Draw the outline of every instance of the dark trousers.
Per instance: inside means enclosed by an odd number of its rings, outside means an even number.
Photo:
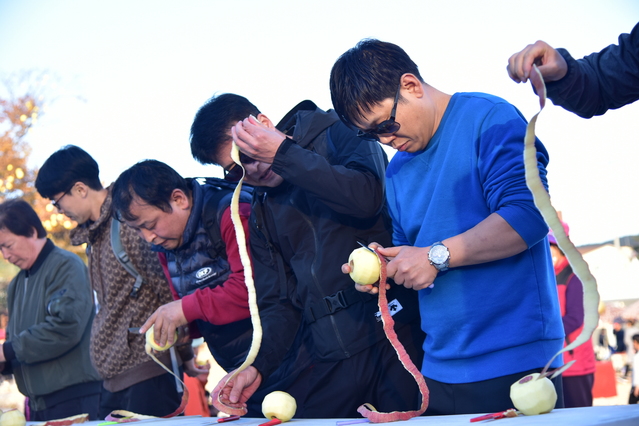
[[[529,374],[542,371],[541,369],[532,370],[478,382],[457,384],[442,383],[428,378],[426,380],[430,393],[430,402],[425,416],[436,415],[472,414],[479,413],[493,413],[507,410],[514,407],[510,397],[510,388],[512,384]],[[558,396],[555,408],[564,408],[562,380],[560,376],[552,380]]]
[[[181,402],[182,394],[177,392],[175,377],[167,373],[159,376],[143,381],[117,392],[110,392],[103,388],[99,413],[99,418],[103,419],[110,413],[115,410],[126,410],[138,414],[160,417],[170,414],[178,408]]]
[[[39,422],[64,418],[84,413],[89,414],[89,420],[98,420],[98,409],[100,405],[100,393],[75,398],[64,401],[39,411],[34,410],[30,406],[30,415],[29,420]]]
[[[563,383],[565,408],[585,407],[592,406],[593,402],[593,398],[592,391],[594,383],[594,373],[576,376],[563,376]]]
[[[421,403],[420,393],[414,378],[408,373],[398,359],[395,351],[388,341],[385,339],[347,359],[331,362],[317,362],[303,373],[294,384],[290,393],[296,398],[298,405],[297,418],[362,418],[356,409],[364,403],[371,403],[378,411],[402,411],[417,410]],[[404,326],[396,331],[407,352],[419,369],[424,354],[421,348],[423,337],[418,324],[414,326]]]
[[[628,405],[629,404],[635,404],[639,403],[639,398],[634,395],[634,387],[632,387],[630,392]]]

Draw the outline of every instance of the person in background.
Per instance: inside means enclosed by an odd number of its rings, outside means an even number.
[[[204,342],[202,338],[194,339],[192,345],[194,349],[196,364],[198,365],[207,367],[207,371],[195,377],[188,376],[184,377],[184,382],[189,391],[189,399],[185,408],[184,413],[185,416],[191,416],[198,415],[204,417],[211,417],[211,412],[209,404],[209,398],[206,391],[206,387],[209,371],[209,365],[208,361],[204,360],[202,362],[198,359],[201,351],[203,351],[204,346]]]
[[[615,340],[615,344],[612,345],[613,359],[621,360],[614,367],[622,376],[626,376],[628,371],[627,358],[627,349],[625,341],[625,333],[624,322],[622,318],[615,318],[612,325],[613,329],[612,330]]]
[[[632,385],[629,397],[629,404],[635,404],[639,403],[639,357],[634,357],[633,361],[632,378]],[[635,352],[639,351],[639,334],[634,334],[632,337],[632,341],[633,347]]]
[[[614,348],[615,353],[625,354],[627,352],[627,348],[625,342],[625,335],[624,322],[622,318],[615,318],[613,325],[613,333],[616,340],[616,344]]]
[[[593,53],[581,59],[575,60],[565,48],[555,49],[542,40],[529,45],[509,58],[507,69],[510,77],[517,83],[526,82],[530,76],[533,64],[537,65],[546,83],[547,96],[555,104],[584,118],[588,118],[603,114],[610,109],[615,109],[634,102],[639,98],[639,23],[627,34],[621,34],[617,45],[611,45],[598,52]]]
[[[633,344],[633,336],[639,333],[639,327],[637,327],[636,322],[634,318],[627,318],[626,323],[624,340],[626,348],[626,364],[627,368],[625,376],[629,377],[635,364],[634,359],[637,353]]]
[[[583,302],[584,292],[582,283],[573,271],[566,257],[559,247],[552,230],[548,237],[556,278],[563,324],[566,336],[565,341],[567,346],[581,333],[584,323],[584,309]],[[595,356],[592,340],[588,341],[572,350],[564,353],[564,365],[573,360],[574,364],[562,374],[565,408],[592,406],[593,398],[594,373],[596,369]],[[562,223],[566,234],[569,234],[568,224]]]
[[[0,204],[0,249],[4,259],[21,269],[8,286],[7,297],[9,319],[7,330],[7,339],[0,348],[0,371],[4,374],[14,374],[19,391],[29,398],[28,407],[31,421],[44,421],[62,418],[83,413],[89,414],[89,420],[98,420],[101,384],[99,375],[92,365],[89,352],[91,326],[95,313],[92,293],[86,266],[78,256],[55,246],[46,236],[46,232],[34,209],[24,200],[14,199]]]
[[[504,411],[512,407],[510,386],[532,372],[540,372],[553,355],[562,349],[564,335],[547,235],[548,228],[535,205],[525,180],[522,146],[527,124],[520,112],[503,99],[483,93],[444,93],[424,82],[416,65],[399,45],[366,38],[338,58],[331,71],[330,88],[333,104],[339,117],[366,137],[373,137],[397,150],[386,171],[386,194],[393,225],[393,242],[378,248],[379,253],[389,258],[387,272],[395,283],[417,291],[414,297],[419,299],[422,328],[427,337],[423,344],[425,354],[421,370],[430,390],[430,403],[426,415],[461,414]],[[545,187],[548,155],[541,142],[536,141],[538,170]],[[561,378],[554,378],[558,396],[557,407],[563,407]],[[357,286],[362,291],[378,291],[374,286]],[[552,363],[551,368],[562,366],[560,355]],[[347,263],[342,272],[351,271]]]
[[[144,415],[162,416],[172,413],[181,403],[181,389],[177,389],[174,377],[159,366],[145,352],[145,336],[128,330],[140,327],[157,308],[172,300],[169,286],[156,255],[147,243],[133,229],[114,221],[111,210],[112,191],[111,186],[104,188],[100,180],[98,164],[87,152],[77,146],[69,145],[53,153],[40,168],[35,185],[41,196],[51,199],[53,204],[59,211],[79,224],[70,233],[72,245],[87,244],[87,253],[91,283],[97,297],[99,310],[93,324],[91,339],[91,355],[94,366],[104,379],[99,417],[104,418],[113,410],[125,410]],[[158,355],[158,359],[170,369],[176,370],[183,361],[187,363],[186,373],[197,374],[190,343]],[[112,232],[115,223],[122,248],[142,281],[124,268],[114,251]]]
[[[245,182],[255,186],[251,218],[250,243],[258,302],[263,331],[261,348],[254,362],[227,385],[224,378],[215,388],[232,403],[243,404],[254,391],[264,392],[270,381],[277,381],[277,365],[291,366],[293,373],[278,382],[297,400],[297,418],[359,417],[356,408],[367,401],[382,411],[419,409],[419,391],[414,380],[405,370],[383,332],[376,297],[354,291],[352,279],[340,273],[340,266],[360,242],[390,241],[382,178],[387,159],[380,146],[371,140],[357,138],[355,132],[345,126],[333,111],[323,111],[310,101],[301,101],[276,125],[246,98],[235,94],[222,94],[208,100],[197,113],[191,128],[191,151],[200,163],[222,165],[227,179],[235,181],[242,177],[242,170],[230,157],[232,141],[238,145],[246,172]],[[417,302],[407,289],[395,288],[387,297],[394,311],[395,328],[410,357],[418,366],[423,353],[420,346],[424,336],[420,329]],[[313,362],[309,369],[299,357],[308,351]]]

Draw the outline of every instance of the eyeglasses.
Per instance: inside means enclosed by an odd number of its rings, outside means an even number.
[[[230,182],[238,182],[243,176],[243,172],[242,167],[237,166],[237,163],[233,162],[228,166],[223,168],[224,179]],[[242,164],[246,165],[254,163],[256,160],[240,152],[239,156]]]
[[[366,131],[358,130],[357,135],[359,137],[369,138],[379,140],[379,136],[389,136],[397,132],[401,127],[400,123],[395,121],[396,111],[400,93],[401,87],[401,82],[400,80],[394,100],[394,104],[389,119],[384,121],[379,124],[373,129]]]
[[[59,207],[59,203],[62,199],[62,198],[70,193],[71,189],[69,189],[61,195],[58,199],[51,202],[51,203],[56,209],[61,210],[62,210],[60,206]]]

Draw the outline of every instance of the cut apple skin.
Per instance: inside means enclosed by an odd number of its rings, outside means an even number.
[[[555,406],[557,399],[557,394],[554,386],[551,380],[546,377],[540,378],[539,372],[528,375],[511,385],[510,396],[513,403],[516,409],[525,415],[536,415],[550,412]]]

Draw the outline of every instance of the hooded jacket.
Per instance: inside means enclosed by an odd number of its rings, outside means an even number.
[[[383,177],[387,159],[381,147],[374,141],[356,137],[355,132],[344,125],[334,111],[323,111],[308,100],[297,105],[276,127],[289,136],[282,144],[275,155],[272,170],[283,178],[285,182],[274,188],[256,187],[251,220],[251,244],[258,301],[264,336],[259,354],[253,365],[265,376],[271,374],[292,347],[299,329],[309,345],[314,359],[324,361],[336,361],[348,358],[386,338],[378,315],[377,296],[357,292],[349,276],[341,272],[340,266],[348,260],[350,253],[362,243],[377,242],[388,247],[391,241],[385,204]],[[388,296],[389,302],[397,304],[396,327],[418,320],[417,298],[411,290],[393,285]]]

